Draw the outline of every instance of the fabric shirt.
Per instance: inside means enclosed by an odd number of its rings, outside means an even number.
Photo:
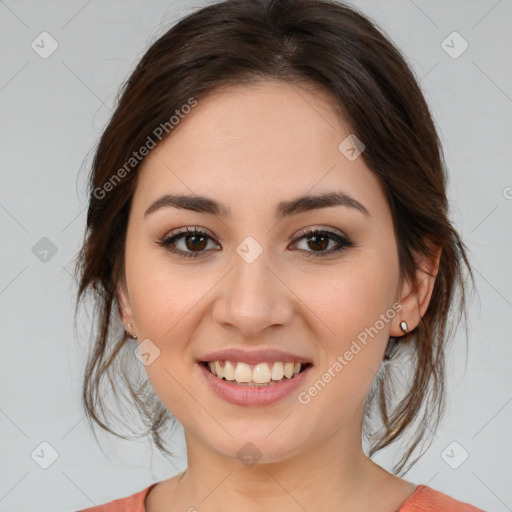
[[[457,500],[443,493],[424,485],[418,485],[415,491],[400,507],[396,512],[484,512],[484,511],[466,503]],[[146,512],[145,505],[145,499],[149,492],[158,482],[157,482],[130,496],[114,500],[105,504],[81,510],[76,512]]]

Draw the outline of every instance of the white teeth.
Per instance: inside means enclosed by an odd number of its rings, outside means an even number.
[[[290,362],[287,362],[284,366],[284,374],[287,378],[291,378],[293,376],[294,370],[294,363]]]
[[[237,362],[225,361],[222,367],[220,361],[208,362],[208,366],[212,374],[230,381],[235,381],[239,383],[252,383],[263,384],[281,380],[285,377],[289,379],[298,374],[301,370],[304,364],[299,362],[295,363],[291,362],[276,362],[272,364],[265,362],[259,363],[252,367],[248,364],[241,362]]]
[[[259,363],[254,367],[252,374],[252,378],[253,382],[260,383],[266,383],[270,382],[271,378],[271,371],[267,363]]]
[[[275,362],[273,366],[272,367],[272,380],[280,380],[282,379],[284,375],[284,371],[283,364],[282,362]]]
[[[239,362],[236,367],[234,378],[237,382],[251,382],[253,377],[252,373],[251,368],[247,363]],[[222,378],[224,376],[222,370],[219,372],[217,369],[217,375]]]
[[[223,377],[227,380],[234,380],[235,378],[235,367],[232,362],[228,361],[225,361],[224,368],[222,369],[223,371]]]

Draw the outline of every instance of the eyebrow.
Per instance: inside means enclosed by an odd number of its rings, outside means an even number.
[[[306,195],[287,201],[283,201],[279,203],[276,209],[276,217],[282,218],[312,210],[336,206],[342,206],[355,209],[367,216],[371,215],[364,205],[349,195],[341,191],[332,191],[334,192],[312,195]],[[231,212],[229,208],[214,200],[205,196],[193,195],[186,195],[164,194],[153,202],[144,213],[144,218],[159,209],[167,207],[189,210],[201,213],[205,213],[227,218],[231,218]]]

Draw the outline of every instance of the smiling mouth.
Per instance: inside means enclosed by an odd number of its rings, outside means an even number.
[[[236,386],[249,387],[268,387],[273,386],[281,382],[289,381],[313,365],[309,363],[278,362],[270,363],[264,362],[253,365],[240,362],[226,361],[204,361],[200,363],[212,374],[218,378]]]

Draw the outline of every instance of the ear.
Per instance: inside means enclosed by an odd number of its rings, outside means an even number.
[[[133,328],[134,323],[133,314],[128,292],[125,280],[123,277],[117,287],[117,304],[119,317],[120,317],[124,326],[131,322]]]
[[[405,321],[407,324],[407,332],[411,332],[419,324],[421,319],[427,310],[432,294],[436,277],[438,272],[441,253],[441,248],[428,239],[424,240],[428,248],[429,254],[414,254],[416,269],[413,279],[402,284],[399,291],[400,293],[399,301],[402,306],[402,310],[395,316],[391,329],[391,336],[401,337],[405,334],[400,327],[400,322]]]

